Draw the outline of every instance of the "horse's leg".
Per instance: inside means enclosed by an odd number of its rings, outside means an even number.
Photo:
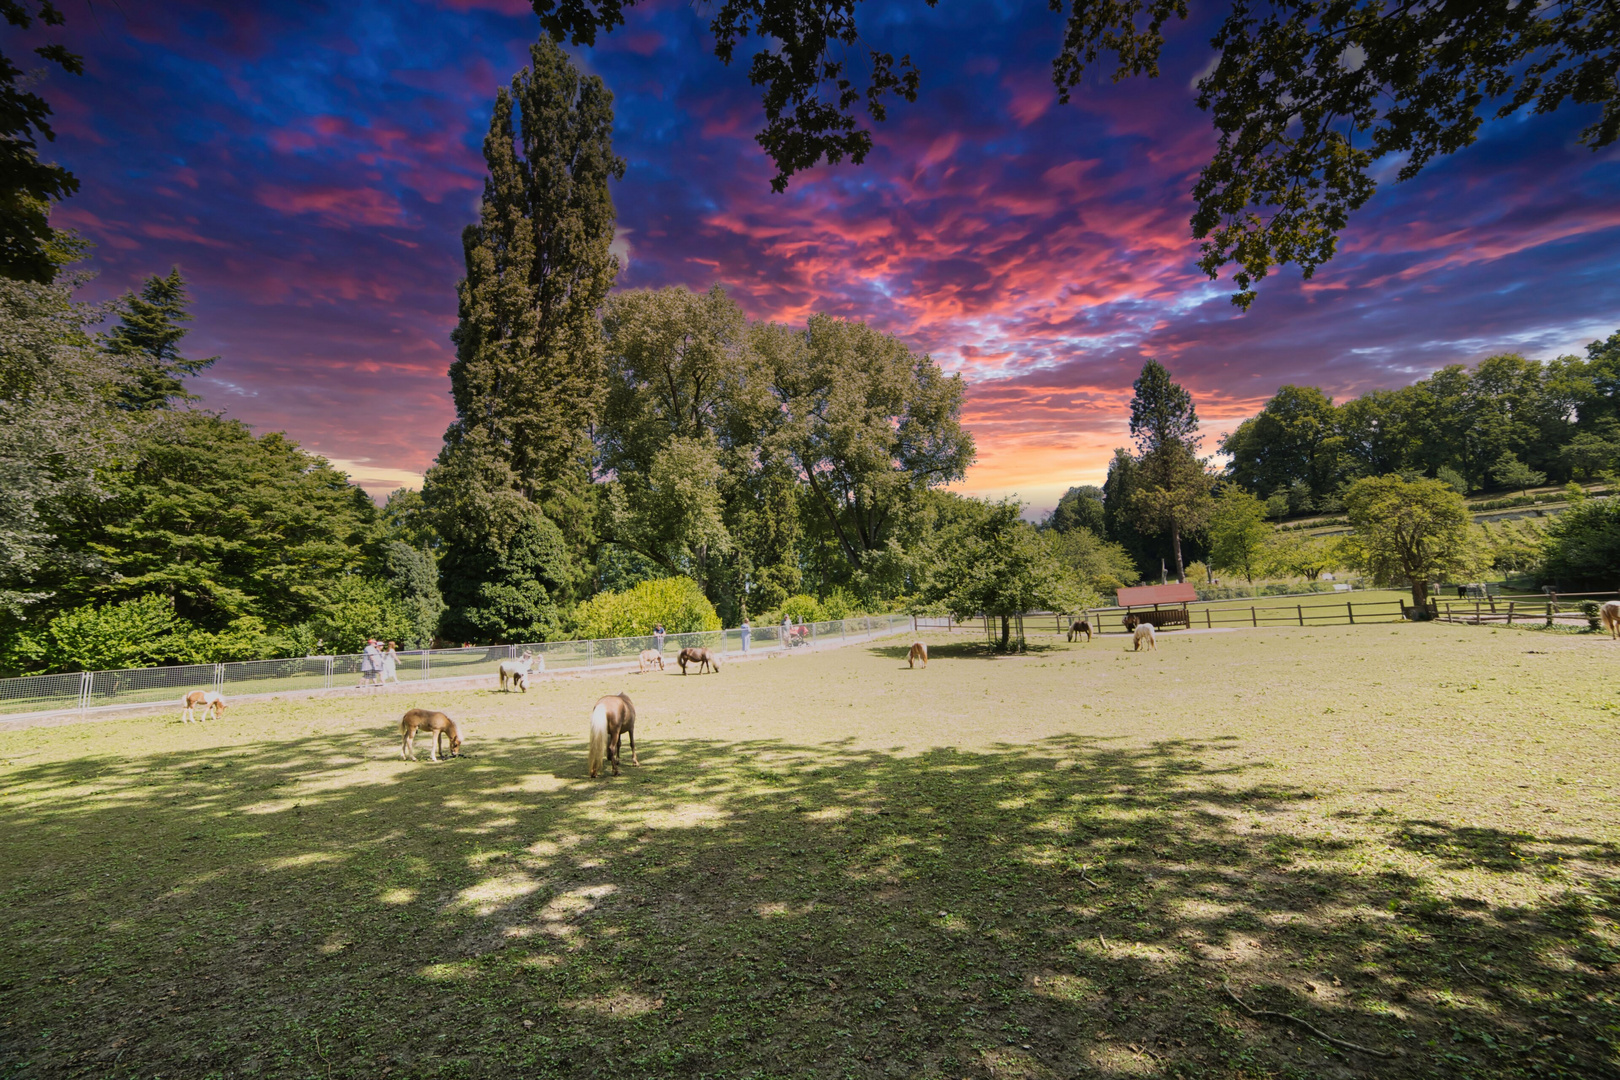
[[[633,727],[628,731],[632,752],[632,765],[639,766],[639,762],[635,747],[635,741]]]
[[[436,762],[440,760],[440,743],[442,731],[436,730],[432,732],[433,738],[433,742],[430,751],[430,761]]]
[[[415,733],[414,729],[408,729],[404,732],[402,744],[402,759],[407,760],[414,760],[414,739]]]

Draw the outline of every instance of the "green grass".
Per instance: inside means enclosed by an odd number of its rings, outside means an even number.
[[[927,671],[904,668],[903,641],[727,666],[719,675],[563,678],[517,696],[482,691],[236,704],[222,721],[186,727],[156,716],[9,732],[0,767],[0,884],[11,920],[0,986],[0,1077],[922,1076],[927,1077],[1597,1077],[1618,1075],[1619,645],[1595,638],[1412,624],[1162,635],[1157,653],[1130,654],[1118,636],[991,660],[967,635],[936,645]],[[585,779],[584,719],[597,695],[625,688],[638,702],[641,766],[607,781]],[[412,704],[441,706],[465,723],[467,756],[440,765],[399,761],[396,717]],[[1381,1061],[1237,1009],[1223,983],[1255,1007],[1294,1013],[1336,1037],[1402,1055]]]

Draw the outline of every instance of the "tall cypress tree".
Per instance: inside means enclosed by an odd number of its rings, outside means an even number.
[[[150,276],[138,293],[132,292],[122,297],[118,324],[104,337],[104,350],[119,359],[120,364],[133,379],[121,395],[121,404],[130,409],[162,408],[173,400],[190,400],[193,396],[184,389],[183,378],[196,374],[215,363],[219,357],[188,359],[181,354],[179,345],[189,331],[184,324],[190,322],[188,293],[177,266],[165,277]]]
[[[604,393],[604,348],[598,312],[617,275],[618,262],[610,253],[616,215],[607,182],[623,176],[624,162],[612,152],[612,95],[597,76],[582,77],[558,45],[545,38],[530,48],[531,64],[498,93],[483,149],[488,171],[478,222],[463,231],[466,277],[459,286],[459,323],[452,336],[458,354],[449,371],[456,414],[437,464],[426,477],[424,492],[450,548],[499,553],[536,528],[553,535],[559,527],[577,561],[591,546],[591,427]],[[459,568],[444,584],[448,624],[487,640],[533,635],[544,620],[525,615],[503,630],[501,612],[561,607],[584,568],[563,574],[550,556],[548,572],[505,581],[502,559],[457,557],[451,549],[443,565]],[[481,607],[469,598],[501,590],[509,584],[525,597],[522,603]]]
[[[590,427],[603,392],[603,345],[598,313],[619,269],[610,251],[616,217],[607,181],[623,176],[624,162],[611,151],[612,96],[597,76],[582,78],[560,47],[545,39],[531,47],[531,67],[514,76],[510,92],[499,90],[483,152],[489,169],[478,223],[463,231],[466,277],[459,286],[459,324],[452,336],[458,355],[449,372],[457,418],[445,436],[450,453],[477,434],[480,451],[497,454],[512,471],[524,496],[548,508],[578,496],[589,483]]]

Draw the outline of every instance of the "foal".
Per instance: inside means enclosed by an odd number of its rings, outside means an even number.
[[[196,708],[202,707],[204,718],[220,718],[227,705],[222,695],[214,691],[191,691],[182,698],[181,722],[189,723],[196,719]]]
[[[1140,651],[1145,644],[1150,651],[1156,651],[1156,641],[1154,624],[1147,622],[1142,622],[1135,629],[1133,639],[1133,651]]]
[[[605,757],[610,764],[613,776],[619,775],[621,736],[629,735],[632,752],[632,764],[639,766],[634,737],[635,709],[627,695],[621,693],[600,698],[591,714],[588,735],[588,761],[590,778],[596,778]]]
[[[919,659],[922,663],[925,670],[928,663],[928,654],[926,645],[921,641],[916,641],[910,647],[908,659],[908,669],[913,668]]]
[[[1091,641],[1092,633],[1089,621],[1082,619],[1073,621],[1068,633],[1068,641],[1072,642],[1082,634],[1087,642]]]
[[[504,660],[499,666],[500,689],[504,692],[508,689],[509,683],[527,693],[530,671],[533,660],[533,653],[527,650],[521,658]]]
[[[433,734],[433,742],[430,752],[430,761],[441,761],[441,737],[448,733],[449,739],[449,756],[458,756],[462,741],[457,724],[443,712],[420,709],[411,709],[404,714],[401,721],[402,742],[402,759],[415,761],[414,740],[418,730]]]
[[[638,672],[643,674],[654,667],[661,671],[664,670],[664,660],[661,652],[655,649],[642,650],[639,656]]]

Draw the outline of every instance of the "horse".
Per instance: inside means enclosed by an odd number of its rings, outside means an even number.
[[[661,671],[664,671],[664,662],[662,653],[655,649],[642,650],[639,656],[638,672],[645,673],[654,667]]]
[[[188,723],[196,719],[195,711],[198,706],[202,706],[205,718],[219,719],[226,707],[226,702],[222,695],[214,691],[198,691],[188,692],[182,699],[181,722]]]
[[[908,668],[914,668],[916,661],[920,660],[925,670],[928,663],[928,653],[926,644],[921,641],[916,641],[910,646],[908,658]]]
[[[628,733],[632,750],[632,764],[638,766],[634,735],[635,709],[627,695],[621,693],[600,698],[591,713],[588,735],[588,760],[590,778],[596,778],[605,757],[611,766],[612,775],[620,775],[620,741]]]
[[[1604,603],[1600,610],[1601,626],[1610,632],[1612,638],[1620,638],[1620,601],[1610,601]]]
[[[1147,622],[1143,622],[1134,629],[1133,644],[1133,651],[1140,651],[1145,643],[1150,651],[1156,651],[1156,641],[1154,624]]]
[[[504,660],[499,666],[500,689],[504,692],[508,690],[509,683],[527,693],[530,671],[533,661],[532,651],[526,650],[521,658]]]
[[[677,663],[681,668],[683,676],[687,674],[687,667],[689,663],[697,665],[700,674],[707,668],[717,673],[720,666],[717,659],[709,649],[698,647],[682,648],[677,658]]]
[[[402,745],[402,759],[415,761],[414,740],[419,729],[433,734],[433,743],[430,753],[430,761],[441,761],[441,737],[448,733],[450,743],[449,756],[458,756],[462,741],[457,724],[443,712],[412,708],[403,715],[400,726],[403,738]]]
[[[1123,619],[1123,625],[1126,632],[1131,632],[1135,630],[1142,620],[1137,616],[1133,614],[1126,614]]]
[[[1068,641],[1072,643],[1078,636],[1083,635],[1087,642],[1091,641],[1092,633],[1089,621],[1083,619],[1079,619],[1072,622],[1068,632]]]

